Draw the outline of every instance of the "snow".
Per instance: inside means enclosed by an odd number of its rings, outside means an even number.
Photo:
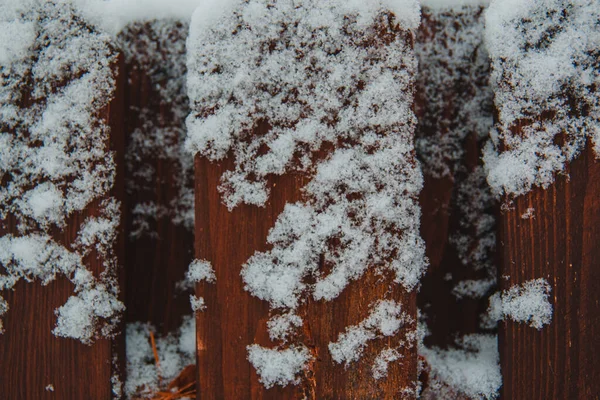
[[[395,349],[391,348],[384,348],[377,356],[373,364],[372,369],[372,374],[374,379],[378,380],[383,378],[387,376],[388,372],[389,363],[396,361],[403,356]]]
[[[435,391],[444,390],[443,385],[446,385],[471,399],[497,399],[502,382],[502,378],[500,370],[497,336],[493,335],[473,334],[462,337],[457,342],[457,347],[446,350],[437,348],[429,348],[422,346],[419,350],[420,355],[424,357],[431,372],[431,387],[426,389],[431,393],[424,393],[424,398],[437,398]]]
[[[300,381],[297,376],[306,368],[308,363],[312,358],[310,351],[305,347],[292,346],[284,350],[270,349],[254,344],[247,347],[248,353],[248,360],[255,368],[259,376],[260,381],[267,389],[277,385],[284,387],[290,384],[297,385]]]
[[[54,385],[52,384],[48,384],[45,388],[46,391],[54,392],[55,388],[54,390]]]
[[[189,22],[191,16],[195,9],[210,1],[203,0],[173,0],[167,2],[163,0],[74,0],[84,16],[98,27],[112,35],[116,35],[126,29],[127,25],[143,22],[148,22],[158,19],[175,19]]]
[[[0,181],[0,220],[10,215],[17,221],[17,230],[0,237],[0,263],[3,267],[0,282],[1,289],[11,289],[21,278],[27,281],[40,280],[44,286],[62,274],[74,284],[74,294],[56,311],[57,323],[53,331],[55,335],[77,339],[89,344],[98,337],[112,337],[124,306],[118,299],[118,287],[114,278],[116,263],[113,247],[120,216],[118,203],[109,197],[115,174],[113,155],[109,150],[108,127],[100,112],[112,98],[115,84],[112,67],[117,57],[110,37],[93,29],[82,19],[72,1],[46,2],[30,0],[21,2],[5,1],[0,2],[0,37],[12,37],[9,41],[3,40],[0,49]],[[78,230],[78,235],[72,244],[60,243],[49,234],[64,229],[68,218],[85,209],[93,202],[99,204],[97,216],[88,218]],[[104,270],[96,278],[83,260],[93,249],[99,249]]]
[[[206,307],[205,301],[203,297],[196,296],[194,295],[190,295],[190,303],[191,307],[194,312],[203,311],[207,308]]]
[[[222,175],[220,188],[225,204],[231,209],[242,203],[263,206],[269,197],[268,176],[298,171],[313,172],[314,178],[305,188],[305,200],[285,207],[267,238],[273,250],[254,254],[243,267],[242,274],[247,290],[277,308],[295,308],[311,290],[315,299],[331,300],[336,297],[351,280],[359,279],[369,266],[393,269],[398,282],[410,290],[415,288],[426,266],[423,242],[418,233],[420,211],[416,200],[422,184],[421,174],[414,162],[412,137],[416,120],[411,110],[413,77],[416,66],[414,55],[402,35],[394,35],[389,42],[365,47],[366,37],[375,37],[374,28],[362,25],[379,23],[380,2],[352,3],[306,1],[298,6],[292,1],[281,1],[267,9],[262,2],[255,1],[236,5],[235,11],[223,14],[208,27],[197,11],[192,20],[188,42],[188,90],[192,111],[187,121],[189,150],[215,161],[230,153],[236,166]],[[315,162],[315,153],[327,143],[339,145],[325,160]],[[320,277],[317,270],[320,253],[325,253],[325,262],[334,266],[330,275]],[[401,19],[417,17],[418,6],[410,2],[399,2],[411,6],[404,9]],[[309,274],[317,277],[315,287],[307,287],[303,282]],[[248,133],[260,124],[265,133]],[[341,243],[334,251],[324,251],[335,242]]]
[[[185,41],[189,30],[189,19],[167,18],[163,15],[156,15],[159,19],[142,22],[133,22],[125,26],[118,34],[115,40],[123,52],[132,75],[141,74],[150,81],[151,91],[140,105],[130,105],[129,111],[136,129],[128,133],[128,146],[125,156],[127,174],[126,189],[132,202],[133,226],[130,235],[132,239],[145,235],[159,235],[154,229],[158,220],[165,220],[176,226],[183,226],[192,232],[194,224],[193,157],[184,149],[185,121],[189,108],[185,85],[186,67]],[[166,198],[156,196],[156,181],[165,179],[159,175],[158,165],[168,170],[172,178],[164,182],[170,195]],[[140,198],[146,199],[141,203]]]
[[[553,182],[556,173],[564,172],[566,163],[575,158],[583,149],[589,137],[597,147],[599,138],[600,100],[595,92],[600,80],[600,69],[597,63],[600,40],[600,28],[597,23],[600,16],[600,9],[595,0],[542,0],[506,1],[494,0],[486,13],[486,42],[492,62],[493,71],[491,79],[495,93],[495,102],[498,112],[498,122],[490,133],[491,139],[485,150],[484,158],[492,191],[498,196],[505,194],[516,196],[526,193],[535,186],[546,188]]]
[[[490,298],[490,306],[488,310],[488,318],[493,321],[509,318],[517,322],[527,322],[530,326],[539,330],[551,322],[552,318],[553,308],[549,301],[551,287],[547,281],[543,278],[527,281],[496,294]]]
[[[301,318],[297,315],[291,312],[288,313],[274,316],[267,321],[267,325],[269,333],[270,338],[274,341],[279,340],[285,343],[288,337],[292,332],[294,328],[298,328],[302,326],[303,322]]]
[[[124,386],[125,394],[128,399],[144,396],[149,398],[160,389],[165,389],[159,386],[159,375],[165,383],[171,382],[187,365],[195,363],[196,350],[195,333],[195,319],[189,315],[183,319],[182,324],[177,331],[156,339],[156,344],[160,368],[156,365],[150,341],[150,332],[156,331],[151,325],[138,322],[127,324],[126,333],[127,379]]]
[[[530,219],[535,218],[535,208],[530,207],[521,215],[521,219]]]
[[[343,362],[347,368],[350,364],[359,360],[368,342],[373,340],[380,336],[394,336],[408,320],[408,316],[402,312],[400,304],[390,300],[382,300],[375,305],[367,318],[357,325],[346,328],[346,332],[339,335],[337,341],[329,343],[328,347],[334,361],[339,364]]]
[[[472,134],[480,141],[487,138],[493,122],[493,93],[488,83],[490,71],[490,63],[484,41],[484,20],[481,7],[474,4],[448,9],[441,9],[423,4],[423,15],[427,20],[417,34],[415,45],[415,52],[419,61],[419,70],[416,96],[420,98],[416,103],[419,120],[416,143],[419,158],[423,165],[424,173],[435,178],[454,177],[461,171],[466,148],[465,141]],[[450,5],[456,2],[446,2]]]
[[[427,8],[431,10],[440,11],[458,10],[464,7],[485,7],[489,5],[490,0],[421,0],[421,4],[423,8]]]

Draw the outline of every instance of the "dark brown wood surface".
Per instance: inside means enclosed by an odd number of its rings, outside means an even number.
[[[193,256],[194,241],[193,231],[181,225],[173,224],[171,215],[161,215],[157,218],[146,217],[149,228],[139,236],[132,237],[131,233],[136,229],[131,211],[136,204],[150,202],[161,207],[172,208],[171,203],[178,194],[176,180],[176,175],[180,173],[173,161],[160,157],[156,154],[145,157],[143,162],[152,165],[154,170],[152,186],[148,188],[128,188],[125,194],[124,209],[128,211],[125,222],[127,250],[124,260],[126,275],[126,322],[150,322],[156,327],[159,335],[165,335],[176,330],[181,324],[183,315],[191,315],[189,293],[176,288],[177,283],[183,280],[189,264]],[[130,152],[131,133],[144,126],[146,117],[150,116],[165,121],[166,127],[171,123],[173,110],[162,99],[156,85],[146,71],[133,60],[125,65],[126,86],[125,91],[125,117],[123,121],[126,130],[127,148]],[[124,171],[126,182],[135,181],[135,164],[125,163]],[[140,114],[140,110],[146,110],[149,114]]]
[[[60,277],[44,287],[38,281],[31,283],[19,282],[12,291],[2,291],[3,296],[9,304],[10,309],[3,318],[5,331],[0,337],[0,399],[38,400],[47,399],[112,399],[112,388],[111,377],[123,373],[123,363],[115,369],[113,358],[123,359],[124,351],[123,338],[97,340],[90,346],[73,339],[59,338],[51,334],[56,322],[55,309],[63,305],[72,294],[74,286],[65,277]],[[118,83],[114,99],[100,114],[111,128],[109,140],[111,149],[115,152],[117,166],[123,165],[124,135],[122,127],[123,94],[122,85]],[[84,210],[70,217],[64,230],[53,235],[56,241],[68,247],[76,239],[78,230],[88,216],[98,215],[100,199],[94,201]],[[97,276],[104,269],[101,257],[93,252],[84,259],[88,268]],[[123,179],[118,166],[116,182],[110,194],[120,200],[123,192]],[[14,218],[9,218],[5,221],[0,221],[0,234],[17,232]],[[121,227],[114,251],[118,260],[122,260],[124,249],[124,235]],[[54,387],[54,391],[45,390],[50,383]],[[122,65],[122,59],[114,70],[119,70]],[[120,301],[124,300],[121,292]]]
[[[330,302],[317,302],[309,300],[299,307],[298,314],[304,319],[303,334],[291,343],[301,343],[309,347],[315,357],[299,386],[275,387],[267,391],[259,381],[254,369],[247,360],[246,346],[255,343],[274,349],[275,344],[270,342],[266,323],[270,315],[268,304],[245,291],[240,273],[242,265],[254,252],[267,250],[266,236],[286,204],[300,199],[300,189],[307,180],[306,176],[292,174],[271,179],[272,194],[265,208],[242,205],[230,212],[222,203],[217,188],[221,174],[233,165],[230,161],[212,164],[205,159],[196,158],[196,256],[212,263],[217,278],[216,283],[201,283],[196,292],[206,300],[207,310],[197,313],[197,330],[199,399],[286,399],[370,399],[403,398],[400,392],[406,388],[412,388],[417,376],[416,347],[401,350],[403,357],[401,362],[390,364],[389,378],[374,381],[371,369],[373,359],[391,339],[378,339],[369,344],[362,359],[347,368],[334,363],[326,346],[349,326],[357,324],[368,316],[370,306],[384,295],[402,303],[404,311],[414,319],[416,315],[416,293],[408,294],[389,278],[368,273],[358,281],[352,282],[337,299]]]
[[[502,399],[567,399],[594,400],[600,398],[600,339],[600,165],[589,146],[587,150],[569,165],[565,175],[559,175],[553,185],[546,190],[537,188],[518,198],[502,216],[501,223],[500,249],[502,260],[500,286],[505,289],[531,279],[546,278],[552,287],[551,300],[554,309],[551,323],[539,331],[525,324],[509,321],[501,323],[499,345],[503,378]],[[520,218],[528,208],[534,208],[534,217],[529,219]]]

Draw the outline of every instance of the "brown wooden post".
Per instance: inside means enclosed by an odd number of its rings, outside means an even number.
[[[255,252],[268,250],[267,235],[287,203],[305,200],[302,188],[312,177],[313,170],[301,173],[291,172],[281,176],[268,176],[269,197],[264,207],[242,204],[228,210],[218,189],[223,173],[232,169],[234,165],[233,155],[223,161],[212,162],[198,155],[195,162],[196,229],[195,244],[196,258],[209,261],[215,272],[216,282],[201,282],[197,287],[196,294],[204,298],[206,309],[197,313],[198,399],[383,399],[414,398],[417,379],[417,360],[416,343],[404,335],[416,329],[416,291],[410,292],[395,282],[391,273],[378,274],[371,268],[359,279],[350,282],[338,297],[329,302],[315,301],[309,296],[296,312],[303,320],[302,332],[293,338],[291,344],[305,345],[314,357],[301,375],[299,385],[277,386],[267,389],[259,381],[259,377],[248,359],[247,346],[255,343],[272,349],[278,346],[270,340],[266,322],[273,314],[267,302],[259,299],[244,289],[244,283],[240,275],[242,267]],[[368,316],[374,302],[385,297],[397,301],[411,321],[394,337],[382,337],[372,341],[365,349],[361,360],[346,366],[335,363],[328,348],[347,327],[358,324]],[[403,339],[408,345],[400,350],[400,360],[389,364],[388,377],[378,380],[374,379],[371,367],[376,356],[387,346],[395,346]],[[382,36],[368,45],[391,42],[397,34],[412,48],[413,34],[404,30],[388,29],[389,20],[386,16]],[[252,135],[264,135],[269,128],[257,122]],[[330,155],[335,144],[326,149],[322,148],[317,157],[323,159]],[[322,261],[319,269],[326,273],[329,267]]]
[[[150,22],[130,24],[119,34],[126,60],[123,73],[125,86],[124,124],[126,131],[127,156],[123,163],[126,185],[124,208],[128,210],[125,222],[127,249],[124,262],[126,273],[126,322],[151,322],[159,334],[165,335],[181,326],[182,316],[191,314],[189,291],[177,289],[177,283],[183,280],[193,256],[193,222],[181,217],[187,210],[180,203],[188,189],[190,197],[189,212],[193,213],[192,197],[193,183],[192,156],[182,152],[181,142],[185,126],[184,119],[188,111],[187,97],[185,93],[185,41],[188,25],[178,21],[155,20]],[[140,205],[150,207],[150,214],[135,212]],[[184,171],[182,165],[186,156],[189,160],[190,171]]]
[[[43,287],[38,279],[29,284],[22,279],[12,290],[4,290],[0,293],[10,307],[2,318],[4,333],[0,335],[0,398],[29,400],[52,399],[114,399],[119,391],[117,382],[123,379],[124,337],[118,335],[121,328],[117,327],[114,338],[97,337],[92,344],[85,344],[77,340],[54,336],[52,332],[57,320],[54,310],[63,305],[73,293],[74,285],[63,275],[58,275],[57,279]],[[115,79],[116,87],[112,90],[110,103],[106,97],[98,101],[108,103],[95,114],[100,124],[107,124],[110,132],[106,137],[107,150],[113,152],[116,169],[114,184],[109,192],[95,199],[82,210],[69,215],[63,229],[53,228],[50,232],[52,239],[69,251],[73,249],[80,228],[87,218],[100,215],[102,211],[101,202],[111,197],[121,201],[123,197],[124,185],[122,169],[125,140],[123,129],[124,90],[122,70],[123,64],[112,45],[108,45],[112,62],[101,72],[106,80]],[[105,271],[104,256],[94,249],[82,259],[86,267],[97,279]],[[125,247],[123,225],[119,223],[116,240],[108,252],[120,263],[123,259]],[[13,235],[17,237],[22,233],[17,226],[17,217],[9,214],[5,220],[0,219],[0,236]],[[94,30],[84,22],[69,14],[61,14],[64,23],[74,30],[82,29],[94,35]],[[29,95],[32,89],[31,80],[20,89],[24,94],[18,106],[25,108],[32,106]],[[120,287],[123,280],[123,270],[108,271]],[[53,89],[58,90],[72,79],[76,79],[80,76],[68,76],[65,81],[53,82]],[[46,11],[59,13],[66,9],[70,13],[69,5],[65,3],[60,11],[48,6]],[[122,286],[118,300],[123,301]],[[56,13],[47,20],[56,18]],[[31,58],[37,59],[38,53]],[[38,35],[43,37],[45,32]]]
[[[600,300],[600,269],[598,263],[600,256],[600,166],[590,145],[584,152],[567,166],[566,176],[558,176],[555,183],[546,190],[539,188],[515,199],[513,205],[502,214],[500,239],[502,263],[500,284],[504,289],[531,279],[546,278],[552,287],[551,300],[554,309],[551,323],[538,331],[525,324],[508,321],[500,323],[500,352],[503,381],[502,395],[504,399],[600,399],[600,369],[596,356],[600,351]],[[522,218],[529,208],[534,209],[532,218]]]
[[[416,110],[419,121],[417,132],[417,150],[424,176],[424,186],[419,198],[422,209],[421,233],[426,243],[426,250],[430,265],[418,295],[418,304],[431,333],[425,340],[426,345],[446,346],[453,344],[457,335],[484,332],[479,326],[480,316],[488,307],[487,296],[458,298],[452,291],[462,280],[484,280],[496,277],[495,246],[486,248],[484,242],[495,242],[494,203],[481,168],[481,149],[487,139],[489,128],[493,121],[493,93],[488,84],[490,64],[484,42],[483,6],[459,6],[440,8],[423,6],[422,19],[415,45],[416,53],[419,58],[419,73],[417,79]],[[491,226],[486,229],[477,229],[475,221],[468,223],[467,213],[473,213],[477,221],[491,220]],[[467,254],[461,254],[454,240],[459,235],[467,239]],[[473,257],[472,253],[484,248],[485,259]],[[479,201],[484,207],[478,209],[472,206]],[[465,199],[465,190],[472,196]]]

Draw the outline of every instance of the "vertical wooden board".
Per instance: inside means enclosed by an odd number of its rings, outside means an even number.
[[[74,285],[62,276],[43,287],[38,280],[28,284],[21,280],[12,291],[2,291],[2,295],[8,302],[10,309],[3,318],[5,332],[0,335],[0,398],[29,400],[48,399],[113,399],[113,376],[120,378],[123,371],[124,337],[118,334],[114,339],[100,338],[89,346],[76,340],[56,337],[51,333],[57,321],[54,310],[63,305],[73,293]],[[123,179],[120,166],[124,151],[124,137],[122,128],[123,86],[121,59],[114,67],[118,83],[112,100],[100,114],[110,127],[110,149],[115,152],[115,161],[117,165],[117,174],[113,188],[108,195],[119,199],[123,198]],[[99,213],[100,198],[90,203],[87,208],[69,218],[64,230],[53,235],[56,241],[68,247],[75,241],[81,224],[89,217]],[[104,269],[103,258],[93,251],[84,261],[91,272],[97,277]],[[123,227],[121,223],[113,250],[120,266],[124,252]],[[0,222],[0,235],[18,232],[15,219],[11,217]],[[118,270],[117,279],[120,285],[123,281],[122,270]],[[47,385],[53,385],[53,390],[46,390]],[[123,300],[122,291],[118,299]]]
[[[144,160],[155,168],[154,180],[151,191],[134,189],[126,192],[125,207],[129,211],[125,222],[127,249],[125,256],[126,282],[126,321],[131,322],[139,321],[152,323],[161,334],[165,335],[180,327],[182,316],[191,314],[189,293],[176,290],[176,284],[185,278],[185,273],[193,255],[193,232],[183,226],[174,224],[168,214],[148,221],[150,228],[138,237],[130,237],[134,229],[132,208],[138,203],[152,202],[160,206],[171,207],[170,203],[178,194],[175,179],[179,171],[172,162],[158,157]],[[139,115],[139,110],[144,109],[159,115],[167,121],[171,118],[171,111],[160,104],[160,95],[156,91],[153,83],[144,70],[130,64],[126,66],[127,85],[126,92],[126,107],[128,114],[126,121],[128,144],[132,133],[144,125],[143,115]],[[129,163],[125,172],[127,180],[135,180],[135,170],[131,170]]]
[[[452,291],[460,281],[484,279],[489,272],[471,260],[463,261],[454,240],[459,233],[468,235],[471,247],[485,239],[475,226],[464,227],[465,210],[474,213],[472,205],[460,203],[459,194],[474,176],[479,186],[471,190],[487,191],[484,175],[475,175],[482,164],[481,150],[488,132],[482,121],[492,123],[492,92],[488,86],[489,72],[489,61],[483,45],[483,6],[450,6],[442,9],[426,6],[422,7],[422,19],[416,39],[415,48],[419,61],[415,100],[415,109],[419,122],[416,133],[417,151],[424,177],[424,185],[419,197],[422,214],[420,232],[426,244],[426,254],[430,263],[416,299],[431,333],[425,339],[425,345],[445,347],[454,344],[455,338],[465,334],[486,332],[480,328],[480,315],[487,310],[488,302],[486,296],[477,299],[466,297],[458,298]],[[476,218],[483,219],[494,213],[491,203],[489,209],[477,210]],[[488,255],[492,260],[494,255],[492,250]]]
[[[514,200],[514,206],[502,214],[500,235],[502,264],[500,285],[504,289],[531,279],[546,278],[552,287],[551,300],[553,307],[552,322],[539,331],[524,324],[507,321],[500,324],[500,355],[504,382],[502,392],[503,399],[600,399],[600,367],[594,355],[600,354],[600,303],[597,298],[600,291],[600,270],[597,266],[600,254],[600,165],[589,147],[567,167],[566,174],[558,176],[555,183],[546,190],[538,188]],[[530,208],[534,208],[534,218],[525,219],[521,217]]]
[[[245,291],[240,273],[241,267],[254,252],[267,250],[266,239],[268,232],[286,204],[300,199],[300,190],[307,181],[307,175],[291,174],[271,179],[272,195],[265,208],[242,205],[230,212],[222,202],[217,188],[222,173],[233,165],[230,160],[219,164],[212,164],[205,159],[197,157],[196,165],[196,258],[209,260],[215,271],[216,283],[201,283],[196,292],[204,298],[207,306],[206,310],[197,313],[198,378],[200,399],[301,399],[374,399],[403,398],[403,389],[413,389],[417,376],[417,358],[415,345],[404,350],[401,362],[390,364],[389,377],[376,382],[372,377],[371,364],[374,358],[393,338],[380,339],[369,343],[363,359],[347,368],[333,362],[327,346],[349,327],[366,318],[373,303],[385,295],[403,304],[403,310],[416,322],[416,293],[408,293],[388,277],[368,272],[361,280],[352,282],[337,299],[327,303],[310,301],[299,307],[298,313],[304,320],[301,342],[309,347],[315,359],[303,376],[300,385],[265,389],[247,358],[246,346],[256,342],[262,346],[274,347],[268,336],[266,323],[270,315],[268,304]],[[414,330],[415,324],[411,323],[407,330]]]

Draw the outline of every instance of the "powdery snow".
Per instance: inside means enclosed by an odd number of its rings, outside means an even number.
[[[600,27],[597,22],[600,18],[600,9],[596,0],[493,0],[486,13],[486,42],[492,61],[493,71],[491,79],[495,93],[495,102],[498,113],[498,122],[490,133],[491,139],[485,150],[484,157],[490,186],[495,194],[522,195],[535,186],[546,188],[553,182],[556,173],[564,171],[565,165],[582,151],[588,139],[593,141],[597,150],[600,137],[600,102],[597,90],[600,80]]]
[[[127,324],[126,332],[127,379],[124,386],[125,395],[129,399],[144,397],[148,398],[159,390],[164,388],[159,385],[159,375],[163,383],[171,382],[186,366],[195,363],[196,351],[196,337],[195,320],[191,315],[183,319],[182,324],[178,330],[166,336],[156,338],[156,344],[160,367],[156,365],[150,341],[150,332],[156,331],[151,325],[138,322]]]
[[[396,334],[404,324],[411,320],[406,314],[402,312],[401,305],[391,300],[384,300],[377,303],[373,308],[368,317],[359,324],[347,328],[345,332],[339,335],[337,342],[331,342],[328,346],[330,352],[333,359],[337,364],[344,362],[346,367],[350,364],[359,360],[368,342],[383,336],[392,336]]]
[[[71,1],[56,2],[28,1],[23,2],[5,1],[1,3],[1,35],[14,35],[14,43],[0,48],[0,178],[0,219],[6,219],[9,214],[17,220],[17,231],[0,238],[0,263],[4,268],[0,278],[0,288],[11,289],[21,278],[30,281],[37,279],[46,284],[63,274],[75,285],[74,294],[57,311],[57,325],[53,331],[55,335],[73,338],[89,343],[98,336],[111,336],[124,305],[116,298],[118,289],[114,275],[116,264],[113,247],[120,216],[118,203],[107,195],[113,184],[115,169],[113,156],[108,147],[108,128],[100,113],[112,97],[115,84],[112,68],[116,55],[110,37],[87,26]],[[99,203],[99,215],[89,218],[80,226],[77,238],[70,246],[59,243],[50,237],[49,231],[64,228],[69,217],[87,207],[93,200]],[[104,271],[95,277],[82,260],[94,249],[102,258]],[[2,314],[9,306],[2,300]]]
[[[493,335],[474,334],[465,336],[457,341],[456,348],[446,349],[420,347],[419,354],[424,357],[430,370],[430,380],[429,385],[421,396],[428,399],[443,398],[450,394],[446,391],[449,387],[455,397],[457,392],[473,399],[494,399],[498,397],[500,388],[502,384],[502,378],[500,369],[497,336]]]
[[[312,358],[310,351],[305,347],[301,347],[293,346],[283,350],[265,348],[255,344],[247,346],[248,352],[248,360],[256,370],[260,378],[260,382],[268,389],[275,385],[284,386],[291,384],[297,385],[300,381],[298,375],[305,369],[307,364]]]
[[[543,278],[527,281],[496,294],[490,298],[490,306],[488,310],[488,314],[489,322],[495,322],[504,319],[509,318],[517,322],[527,322],[530,326],[539,330],[551,322],[552,318],[553,308],[549,301],[551,288],[548,282]]]

